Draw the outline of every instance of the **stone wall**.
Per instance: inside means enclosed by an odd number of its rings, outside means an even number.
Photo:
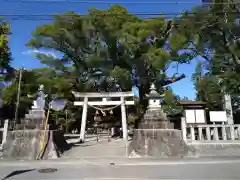
[[[194,149],[193,149],[185,144],[185,143],[182,139],[182,135],[180,130],[170,129],[135,129],[133,133],[133,138],[131,143],[129,144],[128,149],[128,156],[131,157],[136,155],[142,157],[179,157],[190,156],[195,153]]]
[[[7,136],[7,140],[5,144],[3,144],[2,157],[4,159],[25,159],[32,160],[37,159],[39,153],[41,148],[41,144],[42,138],[44,134],[44,130],[19,130],[17,131],[9,131]],[[63,137],[59,136],[59,132],[55,131],[46,131],[46,142],[48,142],[46,146],[45,152],[42,158],[45,159],[51,159],[58,158],[63,147],[59,147],[59,146],[64,146],[59,144],[63,143],[65,147],[66,144],[64,144],[65,140],[58,140],[65,137]]]
[[[228,142],[215,141],[211,142],[203,142],[189,143],[187,144],[189,148],[195,149],[195,153],[194,156],[197,157],[225,157],[230,156],[239,157],[240,155],[240,142],[238,141]]]
[[[182,157],[180,158],[189,157],[221,157],[230,156],[235,157],[240,156],[240,141],[215,141],[207,142],[201,141],[189,143],[185,143],[185,142],[182,138],[182,133],[180,130],[160,129],[135,129],[133,132],[133,140],[129,143],[127,151],[128,157],[133,158],[152,157],[156,158],[177,157]]]

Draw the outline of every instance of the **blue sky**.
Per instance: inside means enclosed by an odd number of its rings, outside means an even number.
[[[12,65],[17,68],[22,67],[27,69],[39,67],[42,65],[36,60],[33,53],[29,53],[29,49],[25,47],[25,43],[29,41],[31,37],[31,32],[39,25],[44,24],[50,22],[40,18],[36,18],[32,20],[27,20],[23,18],[13,19],[13,15],[44,15],[60,13],[64,12],[69,10],[74,11],[81,13],[86,13],[89,8],[95,8],[104,9],[108,8],[111,4],[111,2],[122,2],[121,5],[127,8],[129,12],[136,13],[148,13],[153,14],[168,13],[180,13],[184,10],[189,9],[199,4],[200,4],[200,0],[188,0],[186,4],[186,0],[151,0],[151,2],[160,2],[156,4],[154,3],[145,4],[147,3],[139,3],[141,2],[145,2],[147,1],[135,0],[105,0],[106,3],[97,3],[96,1],[92,3],[75,3],[79,0],[73,0],[76,2],[66,2],[69,0],[54,0],[58,2],[55,2],[46,0],[38,1],[33,0],[24,2],[20,0],[2,0],[0,10],[0,16],[4,16],[8,19],[11,26],[11,30],[12,34],[10,38],[10,46],[14,60]],[[186,96],[191,99],[195,99],[195,93],[193,85],[191,79],[191,75],[194,71],[196,65],[196,61],[194,61],[190,64],[184,65],[179,66],[177,69],[173,67],[169,69],[169,74],[172,74],[176,72],[180,73],[186,73],[187,78],[176,83],[172,85],[174,92],[182,97]],[[168,4],[163,2],[173,2]],[[134,2],[132,3],[123,3],[126,2]],[[180,2],[178,3],[172,3],[174,2]]]

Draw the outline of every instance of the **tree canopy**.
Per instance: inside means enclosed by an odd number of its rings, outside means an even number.
[[[205,71],[207,71],[210,76],[219,80],[218,82],[224,92],[233,93],[240,93],[239,75],[240,71],[239,36],[240,25],[236,22],[240,11],[238,2],[234,0],[214,0],[212,4],[207,7],[206,6],[202,6],[195,9],[189,13],[186,13],[180,18],[182,25],[180,28],[183,32],[191,36],[192,42],[191,50],[195,51],[197,55],[199,55],[205,59]]]
[[[23,90],[21,96],[28,100],[27,93],[35,93],[39,84],[44,84],[46,92],[51,98],[55,95],[73,101],[71,91],[89,92],[96,91],[130,91],[133,85],[139,87],[140,97],[137,112],[142,112],[146,107],[145,95],[149,90],[149,86],[153,81],[161,93],[165,92],[164,110],[168,113],[182,112],[176,103],[181,99],[174,94],[170,88],[166,89],[163,87],[182,79],[186,76],[177,73],[170,75],[166,72],[172,64],[180,64],[187,63],[200,56],[205,60],[197,66],[193,78],[197,93],[197,99],[206,101],[210,109],[218,109],[222,107],[222,98],[224,93],[239,94],[240,81],[239,32],[240,27],[236,22],[239,5],[233,0],[215,0],[213,4],[207,6],[200,6],[190,11],[186,11],[179,17],[168,20],[161,16],[150,18],[141,18],[128,12],[125,8],[118,5],[113,5],[108,10],[89,9],[88,13],[82,15],[75,12],[69,12],[53,15],[53,22],[38,26],[32,34],[32,38],[26,45],[31,48],[46,51],[53,50],[57,56],[37,52],[36,57],[47,67],[25,71],[23,75]],[[2,23],[5,30],[0,37],[0,52],[6,52],[5,60],[1,68],[9,69],[11,60],[9,50],[7,46],[7,38],[9,31],[7,24]],[[16,93],[17,79],[12,84],[4,90],[5,96],[3,101],[7,104],[13,103]]]
[[[5,20],[1,19],[0,20],[0,81],[2,84],[2,81],[7,80],[5,79],[11,77],[12,74],[13,76],[13,68],[11,67],[11,63],[12,59],[10,50],[8,44],[9,39],[8,38],[10,34],[10,26]]]
[[[196,8],[190,12],[186,12],[179,20],[179,29],[184,33],[188,34],[192,40],[191,50],[201,57],[203,58],[196,68],[196,72],[192,75],[197,93],[197,99],[207,102],[207,107],[211,110],[220,110],[223,108],[224,98],[224,94],[230,94],[232,97],[232,103],[235,112],[239,107],[240,84],[239,83],[240,74],[239,47],[239,32],[240,26],[237,20],[239,16],[240,10],[239,3],[234,0],[214,0],[213,3],[207,6],[201,6]]]
[[[90,9],[88,14],[80,15],[73,12],[69,12],[62,14],[55,15],[53,23],[40,26],[33,32],[33,37],[27,44],[30,48],[52,49],[60,52],[62,56],[57,58],[47,56],[43,54],[37,54],[42,63],[64,72],[68,66],[72,66],[75,72],[76,81],[81,91],[91,91],[91,89],[109,91],[131,89],[131,74],[133,69],[137,71],[137,76],[140,89],[140,93],[144,94],[148,91],[149,83],[153,79],[160,83],[163,78],[173,79],[177,77],[167,77],[166,71],[171,63],[186,63],[192,59],[192,55],[186,52],[180,54],[179,50],[184,49],[187,45],[186,38],[179,33],[174,31],[174,21],[167,21],[163,18],[159,17],[152,19],[143,19],[131,14],[125,8],[115,5],[106,10]]]
[[[70,104],[73,101],[71,91],[123,91],[130,90],[134,84],[139,88],[140,94],[140,101],[137,112],[143,112],[146,107],[145,94],[148,93],[151,82],[155,82],[161,92],[165,91],[163,86],[170,84],[185,77],[184,74],[168,76],[167,70],[172,63],[189,63],[195,55],[191,52],[186,51],[182,51],[189,46],[189,40],[187,36],[176,28],[175,20],[168,21],[161,16],[147,19],[140,18],[130,13],[124,8],[118,5],[113,5],[108,10],[89,9],[89,13],[81,15],[74,12],[68,12],[61,14],[54,15],[52,23],[42,25],[38,26],[32,34],[32,38],[27,44],[28,47],[46,51],[52,50],[56,52],[56,56],[43,53],[37,53],[36,56],[48,68],[41,68],[23,71],[21,86],[21,92],[20,105],[21,113],[18,115],[22,117],[32,104],[33,96],[36,92],[39,84],[43,84],[45,88],[45,92],[50,99],[54,96],[64,98],[69,100],[68,106],[70,114],[75,112],[74,107]],[[17,93],[18,75],[12,83],[12,84],[4,89],[4,104],[11,106],[14,110]],[[171,90],[167,90],[166,95],[165,108],[168,113],[175,112],[180,109],[175,105],[180,98],[173,94]]]

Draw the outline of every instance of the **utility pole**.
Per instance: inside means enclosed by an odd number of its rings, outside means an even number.
[[[18,86],[17,95],[17,99],[15,111],[15,124],[19,123],[17,122],[18,120],[18,111],[20,100],[21,88],[22,74],[23,69],[22,67],[19,71],[19,77]]]

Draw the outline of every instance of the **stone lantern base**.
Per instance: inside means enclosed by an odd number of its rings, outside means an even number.
[[[143,119],[139,125],[139,127],[133,131],[133,138],[131,142],[128,147],[128,157],[152,157],[156,158],[167,157],[181,157],[188,156],[192,153],[188,146],[185,143],[183,139],[181,130],[174,129],[174,125],[167,119],[166,115],[161,108],[157,108],[153,109],[149,108],[146,112]]]
[[[133,138],[131,142],[128,147],[128,157],[132,158],[141,157],[149,157],[160,158],[177,157],[179,158],[192,156],[195,154],[194,150],[190,150],[192,149],[186,145],[182,138],[182,135],[180,130],[172,129],[135,129],[133,132]]]
[[[45,114],[45,110],[43,109],[39,109],[35,108],[35,109],[30,110],[28,114],[26,114],[24,119],[21,120],[20,124],[16,124],[15,129],[16,130],[29,129],[33,129],[44,130],[45,122],[46,119]]]
[[[174,124],[170,122],[167,118],[166,114],[160,108],[158,109],[148,109],[145,114],[144,117],[140,123],[138,127],[140,129],[174,129]]]

